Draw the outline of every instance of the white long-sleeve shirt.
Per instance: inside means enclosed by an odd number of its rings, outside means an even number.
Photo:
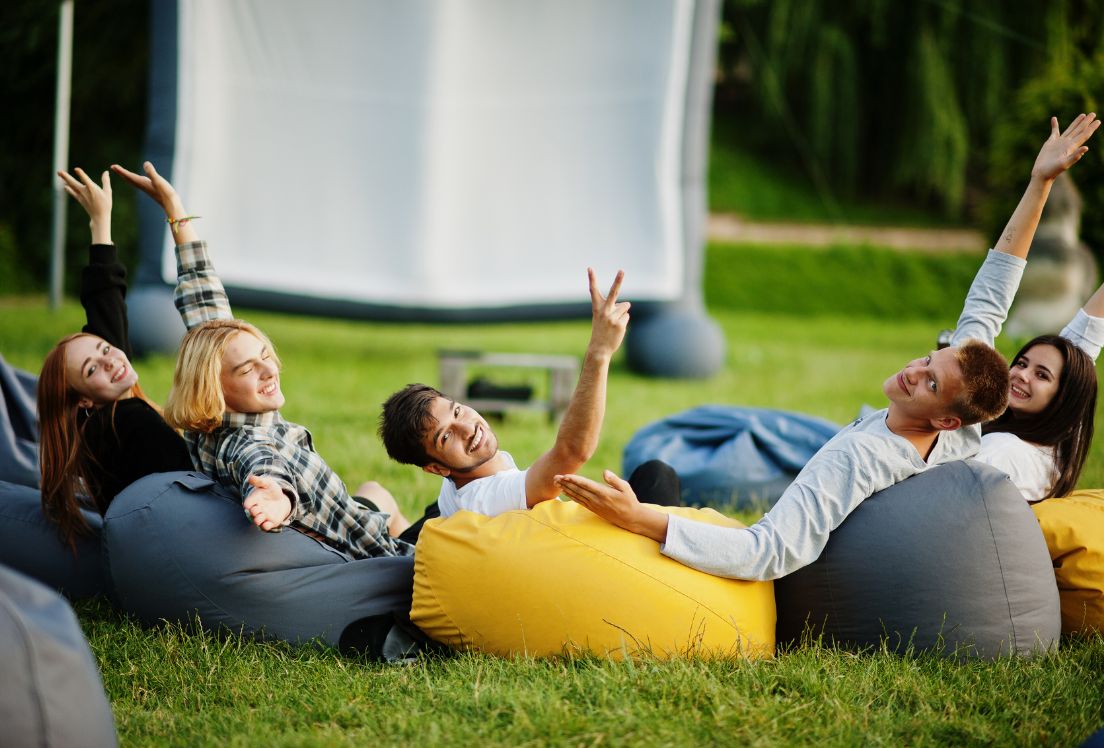
[[[730,578],[767,580],[784,576],[816,560],[826,544],[830,533],[867,497],[935,465],[974,456],[980,446],[980,425],[940,433],[926,462],[908,440],[892,432],[886,424],[888,409],[878,410],[853,422],[825,444],[803,469],[762,520],[747,528],[724,528],[670,515],[666,541],[660,548],[665,555],[707,573]],[[955,345],[970,337],[991,345],[1002,326],[1021,279],[1025,261],[1011,255],[990,250],[971,287],[953,339]]]

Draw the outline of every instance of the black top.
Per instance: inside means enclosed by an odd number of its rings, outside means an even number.
[[[80,412],[78,422],[91,457],[89,468],[99,486],[95,502],[102,514],[116,494],[134,481],[151,473],[194,469],[183,438],[166,423],[159,413],[140,398],[127,398],[116,403]],[[126,269],[118,260],[114,245],[91,245],[89,264],[83,269],[80,298],[88,320],[82,331],[97,335],[131,356],[125,300],[126,286]]]
[[[90,467],[99,485],[95,503],[102,513],[115,496],[134,481],[149,474],[194,469],[185,445],[180,435],[167,424],[159,413],[143,400],[135,397],[118,401],[114,406],[108,405],[90,410],[88,417],[81,413],[79,420],[84,440],[94,460]]]

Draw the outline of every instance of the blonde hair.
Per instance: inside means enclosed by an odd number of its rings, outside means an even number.
[[[230,342],[240,331],[250,333],[260,340],[268,349],[276,366],[280,367],[281,363],[271,342],[266,335],[250,323],[236,319],[219,319],[208,321],[188,331],[182,341],[174,372],[172,385],[164,411],[165,420],[176,429],[209,433],[221,423],[226,407],[221,384],[222,358]]]

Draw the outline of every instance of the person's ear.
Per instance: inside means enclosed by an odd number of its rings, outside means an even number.
[[[962,425],[962,419],[956,416],[946,416],[944,417],[932,419],[931,424],[938,430],[946,430],[950,431],[959,429]]]
[[[428,463],[421,468],[426,472],[444,478],[448,478],[451,472],[450,469],[438,463]]]
[[[95,404],[87,397],[81,397],[77,403],[77,407],[84,409],[92,408]]]

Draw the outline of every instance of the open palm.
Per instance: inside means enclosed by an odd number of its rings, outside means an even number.
[[[1073,165],[1088,151],[1088,147],[1084,145],[1101,124],[1096,118],[1095,113],[1080,114],[1064,131],[1060,133],[1057,118],[1051,117],[1051,134],[1041,149],[1032,170],[1032,175],[1046,179],[1053,179]]]

